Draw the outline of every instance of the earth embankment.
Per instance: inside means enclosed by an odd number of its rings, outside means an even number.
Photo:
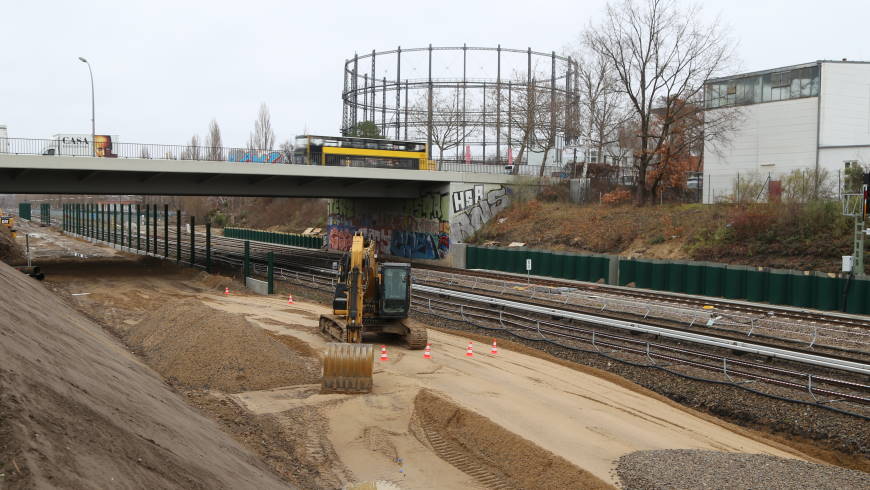
[[[161,378],[91,320],[78,313],[38,283],[4,264],[0,265],[0,357],[0,487],[17,488],[287,488],[282,482],[251,454],[196,411],[166,385]]]

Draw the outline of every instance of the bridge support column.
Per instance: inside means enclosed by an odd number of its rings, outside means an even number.
[[[413,262],[430,263],[444,266],[465,267],[465,248],[462,244],[509,204],[512,192],[509,187],[495,184],[474,184],[453,182],[423,192],[420,197],[411,199],[332,199],[329,203],[326,239],[331,250],[348,250],[355,231],[361,231],[369,238],[376,241],[381,255],[409,259]]]

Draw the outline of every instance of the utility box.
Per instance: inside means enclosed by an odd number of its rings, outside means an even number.
[[[842,272],[847,273],[852,272],[854,265],[854,256],[842,256]]]

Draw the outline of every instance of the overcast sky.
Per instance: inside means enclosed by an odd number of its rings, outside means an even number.
[[[302,2],[249,0],[245,1],[70,1],[7,0],[0,6],[0,124],[7,124],[10,137],[47,138],[56,133],[90,133],[90,90],[87,67],[76,58],[83,56],[91,61],[95,77],[97,134],[118,134],[123,142],[183,144],[194,132],[204,136],[209,121],[214,117],[222,128],[225,145],[244,145],[261,102],[267,103],[278,141],[303,133],[338,134],[341,123],[342,64],[356,52],[439,45],[505,46],[557,52],[574,42],[585,25],[602,14],[605,0],[479,2],[443,0],[436,2],[340,1]],[[870,60],[870,45],[866,33],[870,1],[733,0],[702,2],[706,16],[720,15],[738,44],[739,71],[750,71],[822,59]]]

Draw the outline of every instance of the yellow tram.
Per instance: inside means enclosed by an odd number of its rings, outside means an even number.
[[[315,165],[424,170],[435,170],[434,162],[428,160],[427,143],[417,142],[367,138],[308,135],[301,135],[296,138],[293,163]]]

